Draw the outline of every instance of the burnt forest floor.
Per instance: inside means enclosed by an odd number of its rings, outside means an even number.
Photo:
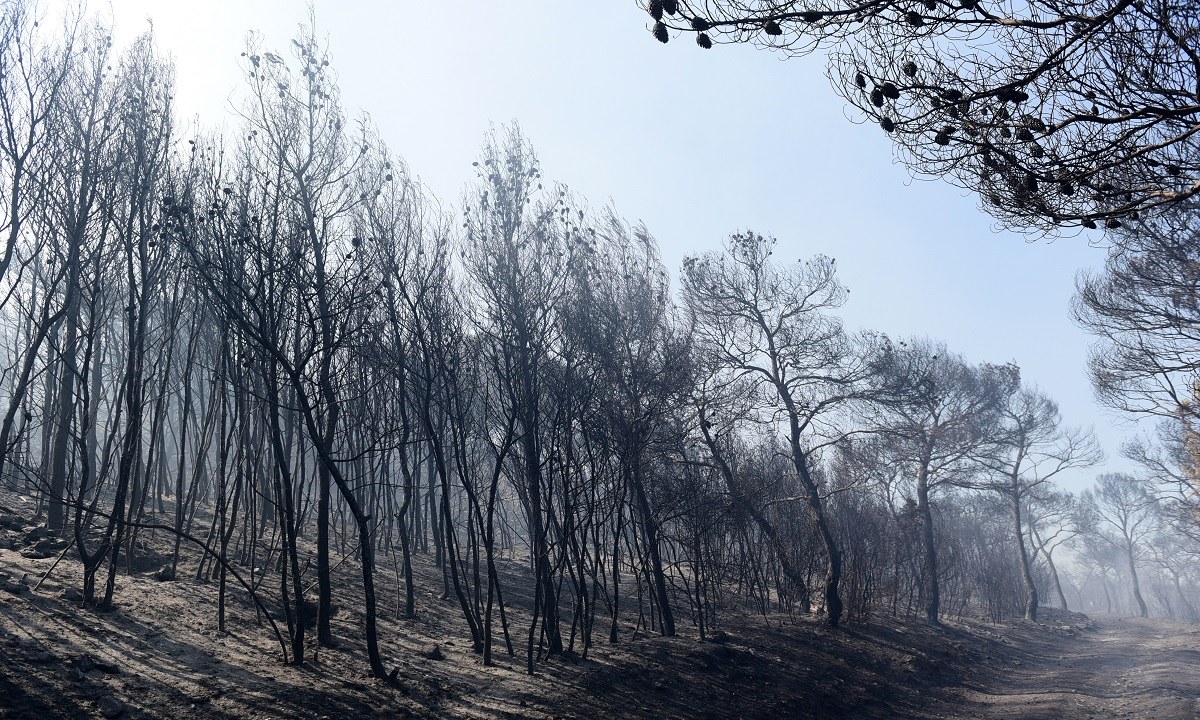
[[[0,719],[97,718],[380,718],[403,717],[500,718],[1200,718],[1200,627],[1165,622],[1087,616],[1045,609],[1040,623],[949,620],[938,628],[917,620],[879,618],[832,631],[815,619],[724,612],[719,634],[703,643],[682,617],[679,638],[632,633],[632,617],[618,645],[607,644],[607,624],[597,620],[596,641],[585,659],[562,658],[539,664],[536,676],[526,674],[521,644],[529,619],[517,590],[523,564],[504,563],[516,656],[508,656],[498,638],[495,667],[485,667],[471,648],[457,602],[434,597],[442,582],[426,556],[416,556],[417,618],[399,618],[390,558],[379,558],[380,640],[387,668],[399,670],[394,685],[369,679],[361,635],[362,614],[344,609],[334,617],[336,646],[302,667],[282,665],[280,648],[268,625],[259,622],[244,590],[230,584],[227,633],[216,630],[217,584],[195,580],[196,555],[187,554],[177,581],[154,579],[171,543],[165,536],[151,538],[134,574],[119,573],[113,611],[89,612],[72,599],[82,576],[75,550],[37,558],[32,505],[6,493],[0,500]],[[357,565],[351,557],[336,570],[335,600],[343,608],[360,607]]]

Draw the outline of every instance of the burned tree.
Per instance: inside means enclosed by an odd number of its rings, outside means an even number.
[[[1159,521],[1158,507],[1145,482],[1133,476],[1120,473],[1108,473],[1098,476],[1095,488],[1084,493],[1083,503],[1093,529],[1088,537],[1099,546],[1109,549],[1123,560],[1130,579],[1132,595],[1140,617],[1148,617],[1148,608],[1142,594],[1137,570],[1139,562],[1148,550],[1147,544]]]
[[[835,412],[862,395],[864,381],[876,373],[876,360],[870,346],[849,335],[829,312],[843,303],[847,292],[836,277],[834,260],[822,256],[796,265],[782,266],[771,259],[775,240],[752,233],[733,235],[727,242],[725,252],[686,258],[683,270],[683,292],[693,326],[695,347],[727,376],[746,378],[753,385],[763,422],[780,424],[799,489],[797,501],[801,503],[817,530],[824,556],[825,575],[822,595],[829,625],[838,626],[844,606],[838,590],[841,577],[841,556],[827,512],[823,485],[816,471],[818,452],[838,435],[831,418]]]
[[[1078,321],[1099,338],[1089,358],[1089,370],[1100,401],[1122,411],[1178,419],[1194,428],[1200,421],[1200,399],[1196,382],[1200,374],[1200,291],[1200,206],[1190,202],[1174,213],[1137,224],[1116,236],[1103,271],[1081,274],[1073,310]]]
[[[567,290],[568,265],[573,249],[559,224],[569,209],[564,191],[552,194],[542,189],[540,166],[532,148],[516,127],[510,127],[503,136],[491,135],[476,166],[478,178],[468,194],[464,228],[467,272],[481,309],[475,321],[501,400],[516,423],[513,461],[518,468],[515,483],[527,520],[535,589],[534,615],[527,638],[527,670],[533,672],[537,639],[544,636],[548,653],[555,656],[563,651],[553,557],[552,478],[546,475],[547,429],[549,425],[548,374],[561,348],[561,329],[556,315]]]
[[[922,577],[926,616],[930,623],[939,623],[941,608],[938,560],[931,495],[941,487],[960,483],[972,474],[980,459],[997,441],[1002,409],[1019,384],[1019,369],[1012,365],[970,365],[943,345],[921,339],[901,342],[888,355],[879,407],[882,412],[878,428],[881,436],[912,476],[916,497],[915,509],[920,518],[923,553]]]
[[[995,444],[982,461],[992,475],[979,486],[999,493],[1010,507],[1014,539],[1026,597],[1025,619],[1036,622],[1039,599],[1032,568],[1034,558],[1027,545],[1027,535],[1034,530],[1029,506],[1038,493],[1046,491],[1050,482],[1065,471],[1094,465],[1103,458],[1090,432],[1062,426],[1057,404],[1043,392],[1035,388],[1023,388],[1009,397],[1001,410],[1001,422]]]
[[[1009,226],[1052,232],[1071,227],[1116,228],[1148,211],[1171,206],[1200,193],[1200,149],[1196,130],[1200,107],[1197,89],[1200,15],[1193,4],[1171,0],[1116,0],[1011,2],[874,0],[719,0],[712,2],[641,0],[654,20],[653,34],[664,43],[675,33],[692,34],[703,49],[721,43],[749,43],[794,57],[828,50],[829,72],[839,93],[893,137],[900,157],[915,173],[942,176],[976,193],[987,210]]]

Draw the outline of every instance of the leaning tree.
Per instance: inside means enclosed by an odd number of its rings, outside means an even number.
[[[1124,473],[1106,473],[1097,477],[1095,488],[1084,492],[1083,504],[1091,525],[1090,539],[1101,546],[1109,548],[1124,560],[1131,584],[1131,590],[1140,617],[1148,617],[1148,608],[1141,593],[1137,568],[1146,550],[1150,539],[1158,528],[1160,518],[1158,505],[1144,480]]]
[[[1040,596],[1033,576],[1034,557],[1027,545],[1033,522],[1030,506],[1039,495],[1050,489],[1049,483],[1067,471],[1095,465],[1104,458],[1090,430],[1062,426],[1057,403],[1037,387],[1024,387],[1008,396],[1002,409],[998,441],[982,460],[989,476],[979,487],[997,492],[1010,507],[1014,542],[1025,595],[1025,619],[1036,622]]]
[[[919,338],[890,347],[881,374],[884,389],[877,404],[880,416],[874,429],[896,458],[900,467],[911,475],[915,486],[916,512],[920,520],[922,559],[922,593],[928,622],[938,624],[941,611],[938,559],[932,493],[972,475],[978,462],[996,446],[1006,404],[1019,387],[1020,373],[1015,364],[973,366],[938,342]]]
[[[877,335],[847,333],[832,312],[845,301],[847,292],[837,278],[834,260],[820,255],[806,262],[784,265],[772,260],[775,240],[749,231],[730,236],[723,253],[709,253],[685,258],[682,273],[682,292],[700,363],[712,368],[729,383],[742,378],[759,407],[755,409],[764,425],[782,430],[797,485],[794,499],[816,529],[826,564],[823,593],[828,625],[838,626],[844,608],[840,593],[842,558],[827,505],[826,489],[819,475],[820,451],[847,435],[838,422],[845,417],[837,414],[870,394],[869,381],[878,374],[883,352]]]
[[[701,49],[720,43],[747,43],[797,56],[825,50],[833,83],[842,96],[893,136],[899,156],[915,173],[944,176],[979,195],[986,210],[1011,227],[1052,233],[1073,226],[1119,228],[1126,220],[1200,194],[1200,91],[1197,80],[1200,63],[1200,10],[1195,3],[1173,0],[639,0],[653,18],[653,35],[664,44],[675,34],[692,34]]]

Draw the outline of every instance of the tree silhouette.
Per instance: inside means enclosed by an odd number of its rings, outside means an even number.
[[[899,156],[913,172],[944,177],[978,194],[986,210],[1010,227],[1053,233],[1069,227],[1116,228],[1146,211],[1176,203],[1200,193],[1200,157],[1197,132],[1200,13],[1195,4],[1170,0],[1048,0],[1016,1],[946,0],[723,0],[667,2],[640,0],[654,20],[653,35],[666,43],[674,32],[693,33],[702,49],[717,43],[749,43],[794,57],[827,50],[830,76],[838,92],[894,138]]]
[[[829,312],[844,303],[847,292],[837,279],[834,260],[821,255],[806,262],[785,266],[772,260],[775,240],[749,231],[729,237],[724,254],[709,253],[684,259],[682,278],[683,294],[692,324],[698,354],[731,378],[744,377],[752,383],[751,392],[761,393],[762,411],[786,433],[788,451],[798,485],[794,499],[803,507],[816,528],[825,557],[824,600],[828,625],[838,626],[844,605],[839,592],[843,559],[830,522],[823,484],[816,469],[820,450],[844,436],[830,416],[839,409],[863,397],[867,381],[877,374],[880,355],[875,336],[851,336]]]
[[[996,444],[1003,417],[1003,408],[1019,387],[1020,373],[1015,365],[971,365],[939,343],[919,338],[890,349],[884,371],[885,394],[880,431],[890,444],[897,459],[915,477],[916,509],[920,522],[926,619],[932,623],[938,623],[941,610],[937,548],[931,494],[944,486],[961,483],[964,476],[970,476],[980,457]]]
[[[1083,502],[1087,512],[1091,515],[1092,535],[1096,541],[1117,551],[1125,562],[1131,583],[1131,589],[1139,617],[1148,617],[1148,608],[1141,593],[1137,567],[1145,551],[1145,544],[1157,528],[1159,519],[1159,509],[1145,482],[1131,475],[1120,473],[1107,473],[1098,476],[1095,488],[1084,493]]]
[[[1176,212],[1125,230],[1110,252],[1103,272],[1084,273],[1079,280],[1074,307],[1075,316],[1082,325],[1100,338],[1090,355],[1089,370],[1099,399],[1122,411],[1182,419],[1194,425],[1200,418],[1195,381],[1200,373],[1200,293],[1196,292],[1200,278],[1200,233],[1195,229],[1200,210],[1191,203]]]

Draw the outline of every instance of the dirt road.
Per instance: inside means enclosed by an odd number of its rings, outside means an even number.
[[[1066,636],[1056,633],[1023,638],[1021,643],[1000,654],[1007,668],[990,668],[986,676],[972,677],[953,693],[955,697],[945,717],[1046,720],[1103,719],[1191,720],[1200,717],[1200,628],[1157,620],[1152,621],[1099,615],[1092,617],[1093,627]]]

